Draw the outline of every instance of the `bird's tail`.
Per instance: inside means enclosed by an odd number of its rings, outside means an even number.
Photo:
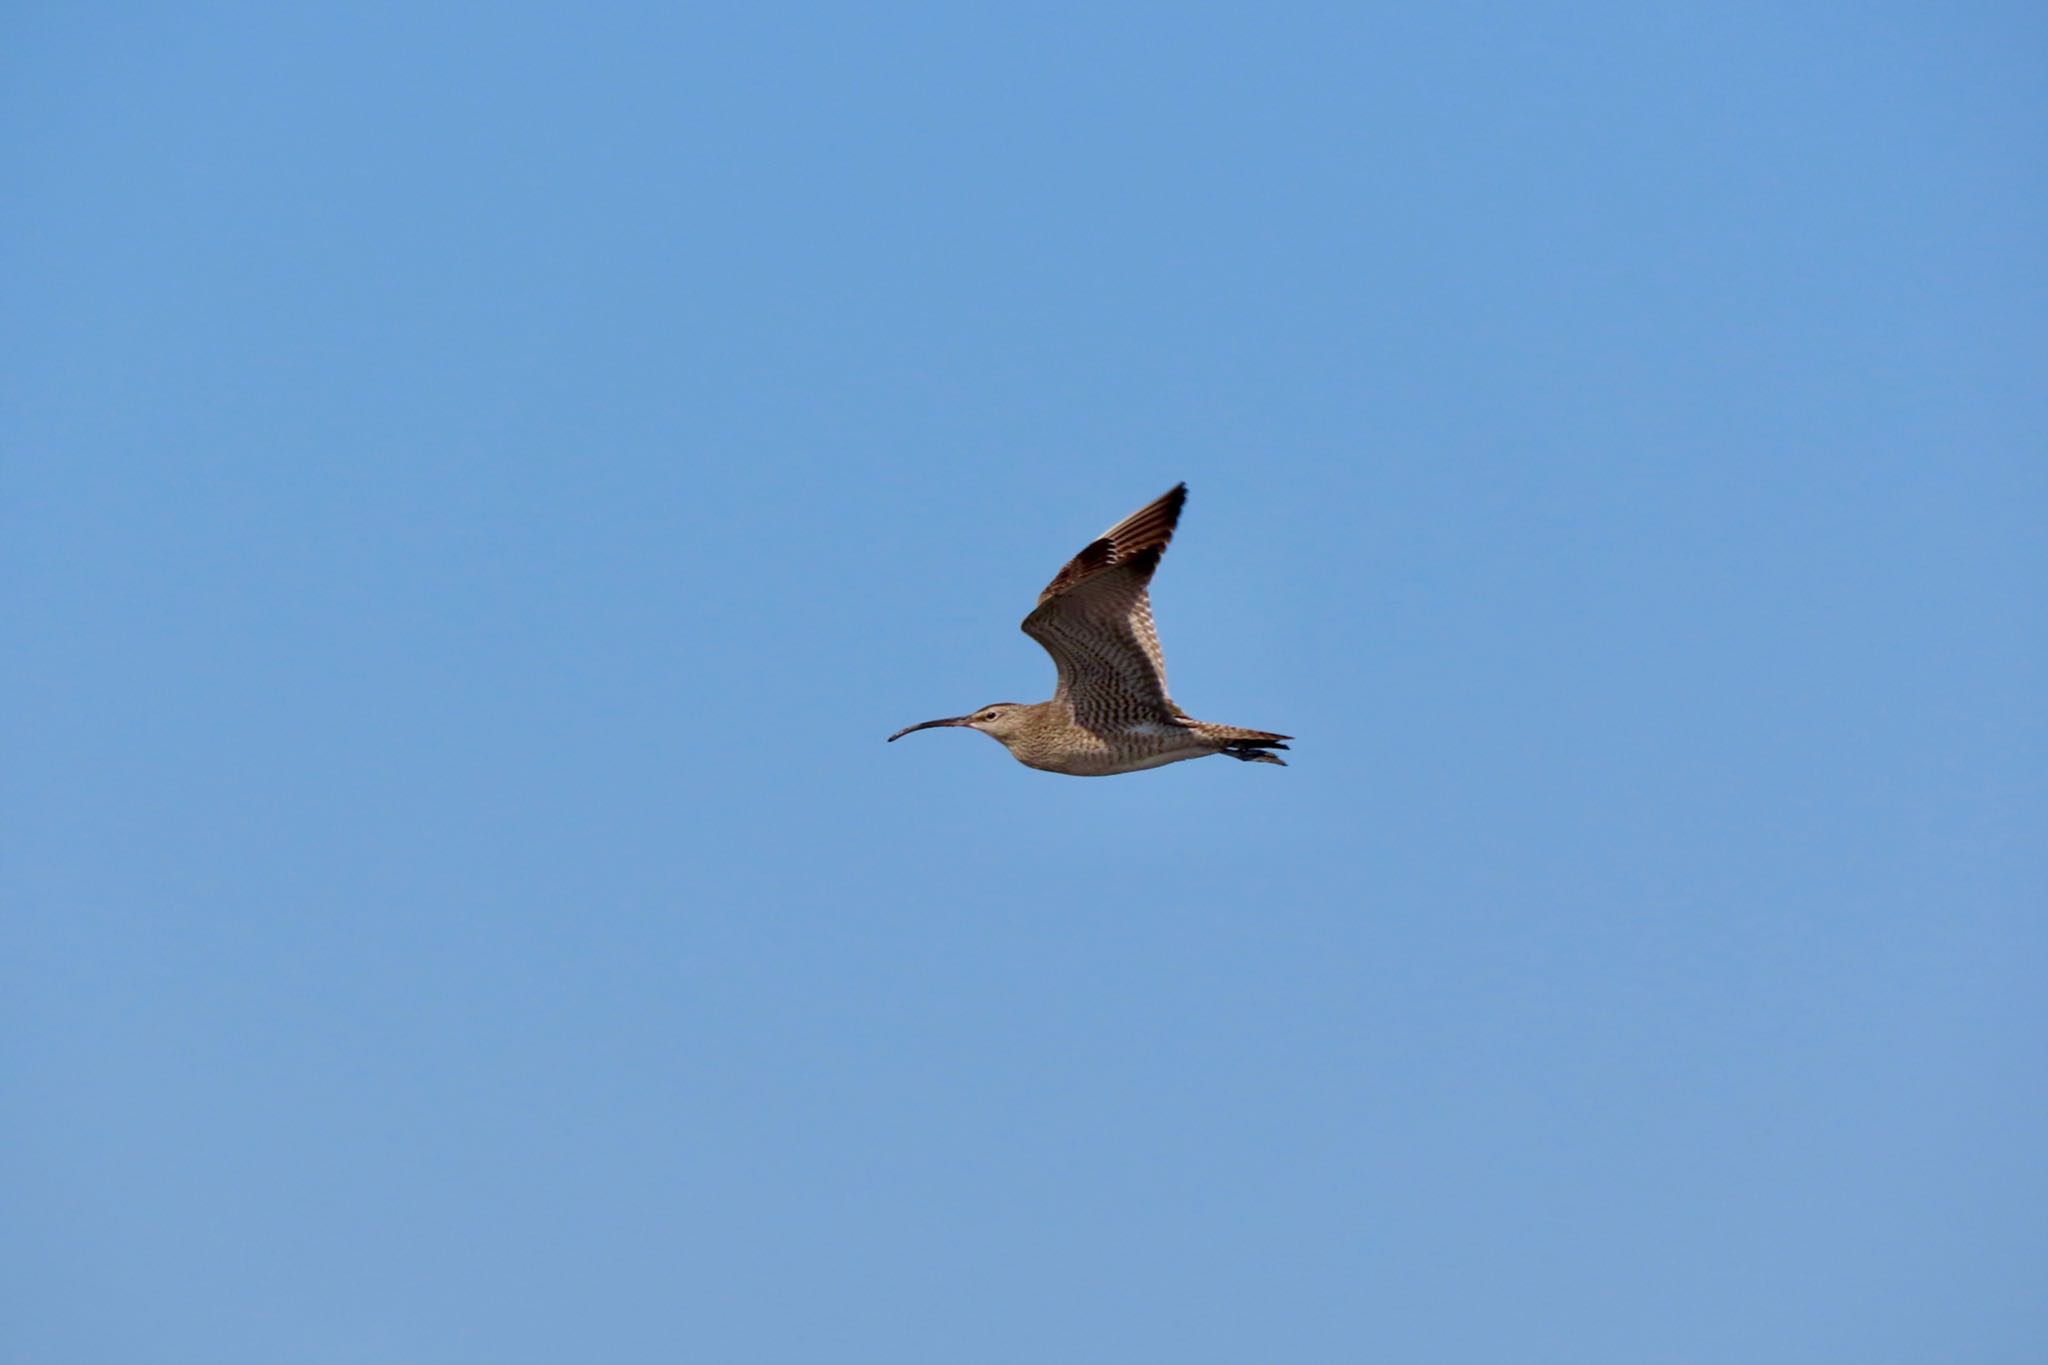
[[[1267,763],[1286,767],[1285,762],[1269,751],[1289,749],[1287,742],[1292,736],[1246,728],[1194,721],[1194,728],[1205,737],[1217,743],[1221,752],[1241,761]]]

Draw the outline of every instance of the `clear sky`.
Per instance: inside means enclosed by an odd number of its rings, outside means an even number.
[[[2022,4],[620,5],[226,4],[13,6],[4,23],[4,768],[0,1356],[37,1365],[1240,1362],[2038,1362],[2048,1350],[2047,858],[2048,22]],[[1015,625],[1065,557],[1179,479],[1192,498],[1154,592],[1177,700],[1197,716],[1297,735],[1289,769],[1207,760],[1104,781],[1036,774],[965,732],[882,739],[909,722],[1049,693],[1051,666]]]

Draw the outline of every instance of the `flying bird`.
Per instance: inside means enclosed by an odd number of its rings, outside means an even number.
[[[1041,770],[1077,776],[1106,776],[1220,753],[1242,761],[1286,766],[1271,750],[1287,750],[1286,735],[1194,720],[1171,700],[1149,602],[1149,583],[1173,533],[1186,498],[1184,482],[1103,533],[1066,564],[1041,593],[1021,628],[1048,651],[1058,670],[1053,698],[1033,704],[997,702],[965,715],[915,724],[888,736],[890,743],[913,731],[942,727],[970,728],[1000,741],[1019,762]]]

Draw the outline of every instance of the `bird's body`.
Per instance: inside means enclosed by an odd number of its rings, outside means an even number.
[[[1149,582],[1174,530],[1187,493],[1183,483],[1116,525],[1081,551],[1048,585],[1021,627],[1050,653],[1059,671],[1054,697],[1036,704],[997,703],[965,716],[925,722],[890,735],[891,741],[915,730],[939,727],[973,728],[1000,740],[1021,763],[1042,770],[1078,776],[1112,775],[1220,753],[1245,761],[1285,765],[1271,750],[1286,749],[1288,736],[1194,720],[1173,703],[1166,689],[1163,659],[1149,608]]]

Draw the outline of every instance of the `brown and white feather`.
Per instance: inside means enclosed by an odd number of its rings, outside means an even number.
[[[1053,701],[1066,704],[1077,724],[1101,734],[1146,724],[1181,725],[1181,713],[1168,694],[1163,659],[1149,605],[1149,582],[1173,533],[1187,496],[1184,482],[1109,529],[1065,565],[1039,596],[1038,606],[1023,620],[1022,629],[1043,646],[1055,661],[1059,677]]]

